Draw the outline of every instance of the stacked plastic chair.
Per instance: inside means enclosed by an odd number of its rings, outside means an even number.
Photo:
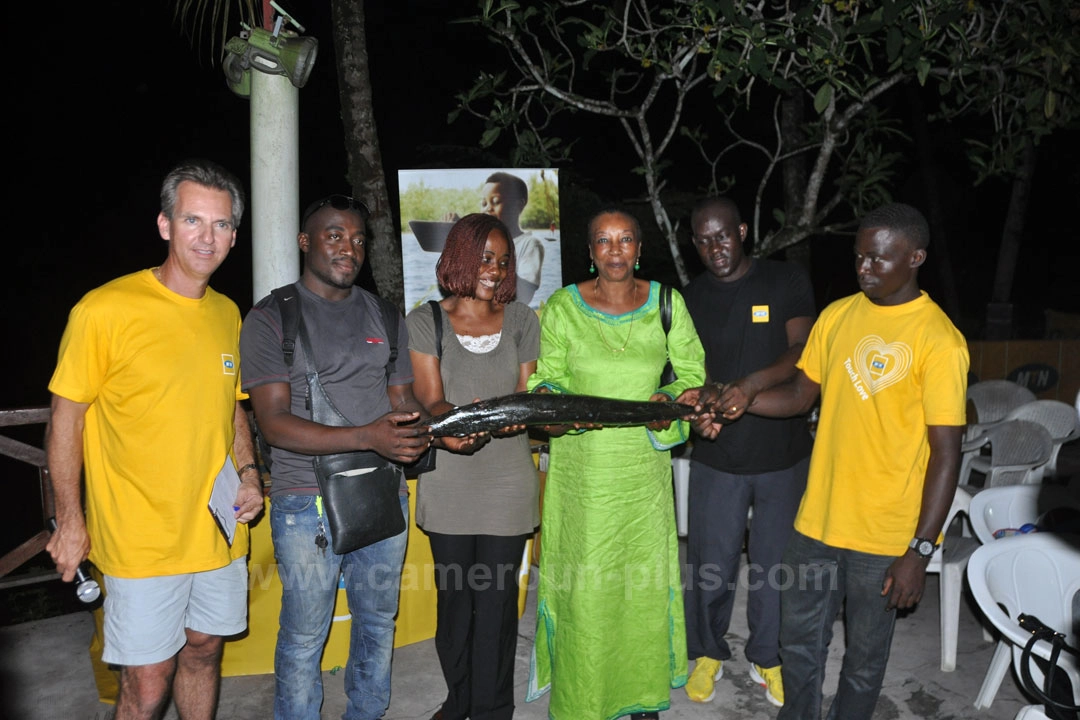
[[[967,392],[967,400],[974,407],[975,415],[974,422],[969,422],[965,435],[965,440],[971,440],[978,436],[988,427],[1002,420],[1012,410],[1036,399],[1035,394],[1029,389],[1012,381],[995,379],[978,382],[969,386]]]
[[[1050,460],[1054,448],[1051,434],[1040,424],[1031,420],[1012,419],[1000,422],[986,429],[983,434],[972,440],[964,442],[961,447],[962,457],[959,481],[962,485],[970,484],[970,473],[974,470],[982,473],[986,476],[983,488],[1006,485],[1040,483],[1043,479],[1044,467]],[[989,446],[990,454],[982,453]]]

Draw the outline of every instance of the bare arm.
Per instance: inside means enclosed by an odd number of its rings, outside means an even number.
[[[749,408],[749,412],[766,417],[789,417],[807,413],[812,408],[820,393],[820,385],[812,380],[801,370],[797,370],[792,378],[772,388],[758,393]]]
[[[239,509],[234,513],[237,521],[246,523],[252,520],[262,511],[264,504],[261,478],[254,462],[254,448],[251,430],[246,411],[242,403],[237,400],[234,412],[234,435],[233,452],[237,467],[241,469],[240,476],[241,482],[234,505]]]
[[[964,428],[960,426],[928,426],[930,453],[923,490],[919,519],[915,531],[915,537],[936,540],[944,525],[956,491],[961,454],[960,446]],[[882,596],[889,596],[887,608],[910,608],[919,602],[924,591],[926,568],[929,560],[919,557],[914,551],[909,549],[889,566],[882,588]]]
[[[46,547],[64,581],[71,581],[79,564],[87,557],[90,547],[81,498],[81,475],[83,459],[83,432],[88,404],[75,402],[53,394],[51,402],[51,416],[46,435],[46,446],[48,471],[54,493],[57,527]]]
[[[398,408],[363,426],[339,427],[323,425],[292,414],[289,384],[281,382],[256,386],[249,391],[259,428],[271,445],[302,454],[315,455],[362,450],[371,450],[389,459],[406,464],[413,462],[430,445],[422,426],[404,425],[416,421],[421,415],[420,403],[413,397],[411,386],[391,386],[387,391],[393,407]]]
[[[787,321],[785,325],[788,347],[772,364],[724,386],[716,406],[716,412],[729,421],[737,419],[751,406],[759,393],[789,380],[796,375],[796,364],[801,354],[813,323],[813,317],[796,317]]]

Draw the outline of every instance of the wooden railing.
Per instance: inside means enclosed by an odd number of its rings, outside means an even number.
[[[51,485],[47,480],[46,455],[43,449],[0,434],[0,454],[37,467],[42,501],[42,529],[7,553],[0,557],[0,588],[52,580],[60,576],[55,572],[42,572],[30,574],[22,578],[3,580],[11,572],[43,551],[51,534],[45,529],[46,520],[54,511]],[[18,409],[0,410],[0,427],[11,427],[47,423],[50,416],[50,407],[36,407]]]

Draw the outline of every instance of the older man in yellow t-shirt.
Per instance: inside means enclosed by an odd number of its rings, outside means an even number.
[[[122,666],[116,720],[159,716],[171,694],[182,717],[210,720],[215,714],[223,637],[244,631],[247,624],[247,523],[263,509],[263,498],[246,415],[241,405],[239,353],[240,315],[235,303],[207,286],[210,278],[232,249],[245,200],[237,178],[212,162],[197,160],[178,164],[164,179],[157,225],[160,236],[168,242],[168,254],[161,266],[126,275],[91,291],[73,308],[61,342],[58,364],[49,386],[53,396],[47,443],[48,466],[55,492],[57,529],[47,548],[66,582],[88,555],[105,576],[104,662]],[[231,516],[239,524],[230,545],[207,506],[216,477],[226,468],[238,470],[240,481]],[[86,518],[81,505],[81,469],[86,464]]]
[[[834,302],[823,311],[813,327],[792,380],[757,395],[750,408],[716,407],[720,393],[707,387],[696,400],[713,403],[717,419],[701,428],[706,433],[718,433],[722,424],[746,412],[775,417],[808,412],[820,395],[821,409],[807,485],[784,558],[780,637],[785,703],[777,719],[820,718],[825,660],[837,612],[845,606],[847,646],[839,684],[828,718],[848,720],[871,719],[879,695],[890,649],[896,609],[913,607],[922,597],[927,563],[938,542],[957,483],[969,361],[965,339],[936,304],[917,286],[918,269],[926,259],[929,231],[923,215],[913,207],[893,203],[870,212],[861,221],[855,242],[855,267],[862,292]]]

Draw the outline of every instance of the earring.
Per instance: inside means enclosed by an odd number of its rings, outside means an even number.
[[[590,265],[589,270],[590,274],[594,274],[596,271],[594,262],[591,262]]]
[[[640,264],[639,259],[635,259],[634,270],[640,270]]]

